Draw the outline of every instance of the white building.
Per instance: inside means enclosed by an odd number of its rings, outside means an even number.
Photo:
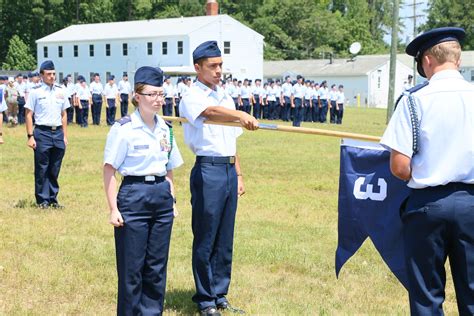
[[[228,15],[209,15],[205,16],[106,23],[73,25],[51,34],[36,41],[38,54],[38,66],[46,59],[51,59],[55,63],[58,80],[71,73],[75,78],[80,74],[87,78],[97,71],[102,77],[102,82],[110,73],[121,79],[123,73],[128,73],[130,80],[133,84],[133,77],[136,69],[144,65],[159,66],[169,75],[194,75],[194,68],[192,58],[192,51],[201,43],[208,40],[216,40],[223,54],[225,74],[237,77],[261,78],[263,74],[263,36]]]
[[[358,94],[360,97],[360,103],[364,106],[386,108],[388,99],[390,55],[366,55],[364,56],[357,56],[354,60],[342,59],[334,59],[331,63],[328,59],[310,60],[270,61],[264,62],[264,78],[283,78],[289,74],[293,80],[299,74],[306,78],[320,83],[325,79],[331,87],[332,84],[340,84],[344,85],[345,95],[348,100],[349,105],[356,105]],[[413,74],[413,58],[404,54],[397,55],[395,94],[396,97],[402,93],[404,84],[407,79],[408,75]],[[460,73],[469,81],[474,83],[474,51],[467,51],[462,53],[462,58]],[[425,79],[417,75],[417,83],[422,83]]]

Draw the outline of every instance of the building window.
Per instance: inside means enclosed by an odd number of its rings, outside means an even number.
[[[105,47],[105,52],[106,56],[111,56],[111,48],[110,44],[106,44]]]
[[[94,80],[94,76],[95,72],[90,72],[89,75],[90,79],[89,82],[92,82]]]
[[[62,46],[58,46],[58,57],[61,58],[63,57],[63,48]]]
[[[152,42],[148,42],[147,45],[147,53],[148,55],[152,55],[153,53],[153,47]]]
[[[94,57],[94,45],[90,44],[92,45],[89,45],[89,53],[90,57]]]
[[[122,48],[123,52],[123,56],[127,56],[128,54],[128,45],[127,43],[123,43]]]
[[[162,42],[162,55],[167,55],[168,49],[168,47],[167,42]]]
[[[471,70],[471,81],[474,81],[474,70]]]
[[[63,78],[64,80],[63,72],[59,72],[59,81],[62,85]]]
[[[74,72],[74,78],[75,82],[77,82],[77,78],[79,74],[77,73],[79,72]]]
[[[109,76],[110,78],[111,72],[109,71],[107,72],[106,73],[106,78],[105,76],[106,79],[104,80],[108,81]]]
[[[230,54],[231,52],[231,42],[229,41],[225,41],[224,44],[224,54]]]
[[[122,76],[127,76],[128,75],[127,72],[124,71]]]
[[[177,53],[179,54],[183,54],[183,41],[178,41],[177,44]]]
[[[43,49],[44,54],[44,58],[48,58],[48,48],[46,45]]]
[[[73,50],[73,55],[74,57],[78,57],[78,45],[74,45]]]

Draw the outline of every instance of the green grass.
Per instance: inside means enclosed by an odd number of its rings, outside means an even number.
[[[232,282],[228,297],[233,304],[244,309],[250,314],[284,315],[383,314],[409,314],[407,293],[387,268],[371,243],[367,242],[342,270],[339,280],[335,278],[334,257],[337,241],[337,199],[339,168],[339,138],[265,131],[245,132],[238,142],[247,193],[240,199],[236,225]],[[60,202],[67,207],[63,210],[40,210],[31,206],[34,198],[33,167],[33,153],[26,145],[26,132],[24,128],[4,128],[5,145],[0,145],[0,314],[17,315],[55,315],[59,314],[114,315],[116,302],[116,278],[113,228],[107,222],[107,208],[102,181],[103,149],[108,128],[91,126],[86,130],[72,125],[69,129],[69,143],[60,176]],[[181,127],[177,126],[175,132],[186,164],[174,172],[180,213],[174,224],[168,270],[168,283],[165,307],[167,314],[188,315],[197,312],[191,300],[194,288],[191,266],[191,215],[189,185],[189,173],[193,163],[193,156],[183,143]],[[303,123],[304,127],[315,127],[375,135],[381,135],[385,127],[385,110],[347,108],[343,126],[335,126]],[[449,279],[445,309],[448,314],[456,314],[454,293]]]

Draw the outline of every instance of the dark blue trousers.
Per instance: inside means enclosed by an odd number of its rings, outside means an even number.
[[[46,203],[58,203],[57,197],[59,190],[58,178],[62,162],[65,152],[64,134],[61,127],[54,131],[47,127],[37,126],[34,129],[33,133],[36,143],[36,148],[34,151],[35,173],[35,196],[37,204]]]
[[[242,98],[243,110],[245,112],[248,114],[250,114],[251,108],[250,102],[249,98]]]
[[[320,116],[320,111],[318,99],[313,99],[312,117],[312,121],[315,122],[319,122]]]
[[[336,110],[336,124],[342,124],[343,115],[344,111],[344,105],[342,102],[341,104],[337,104],[338,108],[338,110]]]
[[[448,256],[449,258],[456,295],[459,315],[474,315],[474,184],[451,183],[444,186],[413,190],[407,201],[406,207],[401,213],[405,251],[405,256],[409,287],[410,309],[412,315],[443,315],[442,305],[445,298],[445,286],[446,280],[445,263]]]
[[[123,117],[127,115],[128,113],[128,109],[129,95],[127,94],[120,94],[120,98],[121,102],[120,103],[121,117]]]
[[[255,104],[254,102],[253,107],[253,115],[256,119],[260,119],[261,117],[261,106],[260,99],[259,95],[254,95]]]
[[[166,116],[172,116],[173,108],[173,98],[165,98],[165,104],[163,106],[163,115]]]
[[[266,106],[268,113],[266,118],[268,118],[270,120],[274,120],[276,117],[276,108],[277,106],[276,101],[268,101],[268,105]],[[264,116],[265,118],[265,115]]]
[[[76,118],[76,124],[81,125],[82,125],[82,109],[79,108],[79,106],[74,106]]]
[[[102,95],[97,94],[93,94],[92,97],[92,117],[93,123],[94,125],[98,125],[100,124],[102,105],[103,102]]]
[[[179,110],[180,98],[175,98],[175,104],[174,109],[175,117],[179,117]]]
[[[82,108],[81,110],[80,108],[81,118],[81,127],[88,127],[88,123],[89,107],[89,101],[87,100],[80,100],[80,101]]]
[[[18,97],[18,124],[24,124],[25,122],[25,107],[24,109],[25,103],[25,98],[23,97]]]
[[[321,100],[321,108],[319,109],[319,113],[320,115],[319,120],[321,123],[325,123],[327,121],[328,103],[326,99],[322,99],[324,100]]]
[[[74,114],[74,109],[73,102],[72,98],[68,98],[70,105],[70,107],[66,109],[67,115],[67,123],[69,124],[73,122]]]
[[[114,124],[115,120],[116,112],[116,108],[115,99],[107,99],[107,104],[108,106],[106,110],[106,117],[107,125],[111,126],[112,125]]]
[[[330,112],[330,123],[336,123],[336,113],[337,115],[336,106],[336,101],[332,101],[331,99],[330,104],[331,105]]]
[[[301,98],[294,98],[294,105],[295,105],[294,109],[294,113],[293,126],[298,127],[301,125],[301,121],[303,120],[304,110],[304,109]]]
[[[233,99],[236,111],[237,110],[239,110],[239,106],[238,97],[234,97],[231,99]]]
[[[124,227],[114,228],[116,251],[116,258],[118,278],[118,294],[117,315],[162,315],[166,284],[168,255],[173,221],[173,201],[170,191],[170,186],[167,181],[146,183],[128,181],[126,176],[117,195],[117,202],[118,208],[124,220]]]
[[[311,122],[312,118],[312,113],[311,115],[312,107],[310,107],[311,103],[309,99],[305,99],[304,102],[304,111],[303,120],[306,122]]]
[[[233,247],[234,228],[237,205],[237,177],[234,165],[228,164],[196,163],[191,172],[190,185],[191,191],[193,241],[192,265],[196,289],[196,293],[193,297],[193,301],[202,309],[226,302],[226,296],[230,285]]]
[[[281,119],[281,107],[282,109],[280,102],[280,98],[278,97],[276,98],[275,107],[275,112],[274,112],[275,114],[273,119]]]
[[[284,105],[282,109],[282,120],[285,121],[290,121],[291,109],[291,101],[290,97],[284,96]]]

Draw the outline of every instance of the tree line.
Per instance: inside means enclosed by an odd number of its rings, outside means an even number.
[[[350,44],[358,40],[362,45],[361,54],[381,54],[388,53],[389,48],[383,37],[390,32],[391,15],[393,2],[388,0],[218,0],[220,14],[228,14],[265,36],[264,56],[266,60],[327,58],[329,53],[336,57],[347,57]],[[36,40],[72,24],[79,24],[204,15],[206,0],[0,0],[0,64],[5,68],[25,67],[36,54]],[[419,30],[440,26],[450,25],[463,27],[469,32],[463,48],[473,50],[474,44],[473,28],[474,14],[474,2],[461,0],[431,0],[426,24]],[[18,60],[29,60],[20,65],[13,64]],[[14,56],[7,56],[10,46],[15,50],[9,54]],[[399,28],[403,27],[403,20],[399,21]],[[398,49],[403,50],[401,42]]]

